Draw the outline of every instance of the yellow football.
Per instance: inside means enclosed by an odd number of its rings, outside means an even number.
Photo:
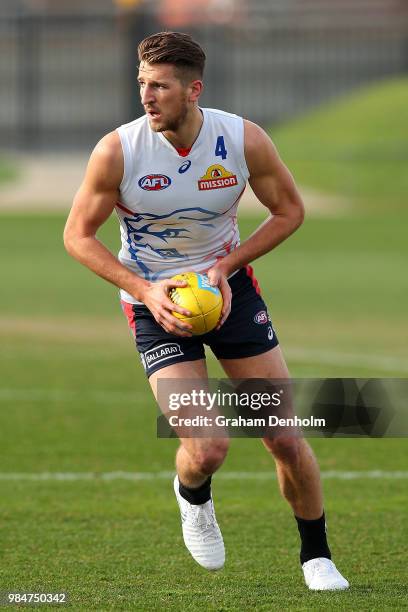
[[[172,280],[182,280],[187,282],[188,286],[172,288],[169,292],[169,297],[174,303],[191,312],[191,316],[188,317],[175,312],[171,313],[179,319],[184,320],[192,325],[192,333],[195,335],[200,335],[208,332],[215,328],[220,318],[223,304],[222,295],[218,287],[210,286],[207,275],[194,272],[186,272],[172,276]]]

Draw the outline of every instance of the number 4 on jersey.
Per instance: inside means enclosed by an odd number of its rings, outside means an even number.
[[[217,156],[221,156],[222,160],[225,160],[227,157],[227,151],[225,147],[224,137],[222,136],[218,136],[216,143],[215,151],[215,155]]]

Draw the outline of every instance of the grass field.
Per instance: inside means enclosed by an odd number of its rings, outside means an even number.
[[[312,440],[323,471],[330,540],[336,562],[352,583],[349,592],[322,594],[306,591],[298,561],[298,535],[292,515],[278,493],[271,460],[256,440],[235,440],[226,462],[214,484],[217,512],[227,547],[227,563],[224,571],[212,575],[197,567],[183,546],[171,476],[161,473],[172,471],[175,440],[156,440],[155,408],[118,303],[116,291],[70,260],[61,247],[62,215],[2,215],[0,219],[0,250],[3,263],[13,253],[12,265],[3,266],[0,318],[1,343],[0,422],[0,551],[0,590],[68,591],[73,609],[196,610],[379,610],[407,608],[407,580],[406,525],[408,456],[406,440]],[[393,214],[359,215],[334,219],[308,219],[302,229],[284,245],[254,266],[269,306],[293,376],[408,376],[407,336],[406,213]],[[117,227],[113,220],[103,229],[102,238],[117,250]],[[119,471],[139,473],[138,480],[106,479],[100,475]],[[37,479],[44,473],[72,473],[72,480]],[[245,237],[258,222],[258,218],[244,218],[240,227]],[[385,478],[369,478],[372,469],[390,473]],[[214,359],[209,359],[211,374],[220,374]]]
[[[18,178],[19,171],[15,163],[9,159],[7,159],[0,155],[0,185],[14,180]]]
[[[408,190],[408,174],[406,170],[408,155],[408,78],[400,77],[366,86],[352,93],[295,120],[271,130],[271,134],[285,160],[295,175],[299,183],[327,192],[341,195],[357,205],[356,210],[364,209],[371,214],[405,209]]]

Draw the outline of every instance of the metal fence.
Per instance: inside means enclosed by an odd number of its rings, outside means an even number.
[[[360,85],[382,77],[406,73],[408,68],[408,33],[407,10],[396,3],[374,2],[377,9],[369,13],[356,11],[357,1],[352,10],[339,10],[339,4],[334,1],[330,9],[314,10],[294,10],[294,3],[276,4],[256,1],[232,22],[196,20],[188,29],[203,45],[207,53],[206,86],[201,105],[221,108],[243,115],[262,124],[279,122]],[[136,83],[136,44],[145,36],[164,27],[156,12],[143,7],[136,11],[121,13],[114,11],[99,13],[58,14],[25,12],[0,17],[0,148],[48,149],[88,148],[106,132],[142,113]]]

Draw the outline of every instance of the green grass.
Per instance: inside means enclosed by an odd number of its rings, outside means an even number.
[[[210,574],[199,568],[184,549],[170,480],[11,481],[1,480],[0,529],[0,590],[68,591],[72,609],[193,610],[368,610],[403,609],[407,607],[406,542],[406,510],[408,498],[405,480],[325,480],[324,486],[330,541],[335,561],[352,583],[349,593],[310,593],[304,587],[298,561],[298,536],[292,515],[278,492],[271,459],[256,440],[235,440],[222,471],[270,472],[270,481],[213,479],[217,510],[227,548],[227,565],[221,573]],[[272,132],[279,150],[300,183],[350,199],[354,214],[337,218],[308,218],[300,231],[277,250],[254,265],[293,376],[406,377],[408,372],[407,333],[408,282],[406,273],[407,113],[407,79],[374,86]],[[65,254],[61,242],[64,219],[61,215],[3,214],[0,219],[0,255],[3,262],[0,314],[0,472],[156,472],[172,470],[176,441],[156,439],[156,409],[120,310],[116,289],[93,276]],[[312,443],[323,471],[408,470],[407,444],[405,439],[313,439]],[[115,252],[118,248],[117,223],[111,219],[100,235]],[[241,231],[245,237],[259,222],[259,218],[242,218]],[[0,161],[0,181],[14,178],[14,168]],[[218,364],[209,356],[210,374],[220,375]]]
[[[381,482],[382,502],[372,483],[363,481],[326,486],[330,538],[339,565],[346,570],[353,587],[347,593],[308,593],[303,586],[298,565],[298,543],[294,520],[277,494],[275,482],[267,485],[252,483],[215,483],[214,490],[228,553],[227,565],[221,573],[210,574],[201,569],[188,557],[181,540],[179,520],[168,483],[97,483],[12,484],[2,487],[9,504],[2,517],[7,526],[4,542],[7,553],[2,582],[4,588],[68,590],[74,609],[203,610],[270,610],[278,609],[301,610],[368,610],[403,609],[406,604],[406,570],[401,536],[404,528],[404,488],[392,482]],[[16,574],[12,568],[25,568]]]
[[[68,590],[73,609],[196,610],[368,610],[403,609],[406,604],[405,516],[408,499],[405,480],[328,480],[324,483],[330,540],[336,562],[352,583],[349,593],[309,593],[304,587],[298,561],[298,535],[292,515],[278,493],[271,459],[256,440],[234,440],[223,471],[271,472],[271,481],[213,479],[217,510],[227,546],[227,565],[221,573],[209,574],[197,566],[184,549],[170,480],[132,481],[1,481],[0,528],[1,553],[0,590]],[[120,310],[116,290],[79,266],[62,251],[62,215],[7,215],[0,218],[0,256],[5,264],[2,277],[0,381],[0,472],[156,472],[172,470],[176,441],[156,439],[156,409]],[[405,214],[334,219],[311,219],[287,243],[254,265],[294,376],[406,376],[408,370],[406,317]],[[316,439],[312,441],[323,470],[408,470],[407,440]],[[116,250],[118,241],[116,224],[112,219],[100,234]],[[244,218],[241,225],[244,236],[254,228],[260,219]],[[220,373],[215,362],[210,359],[211,374]]]
[[[10,160],[0,156],[0,185],[4,183],[10,182],[15,180],[18,176],[18,169],[14,163]]]
[[[370,356],[368,370],[375,375],[386,375],[387,371],[372,370],[371,360],[377,356],[401,358],[401,369],[396,368],[394,374],[406,374],[408,368],[406,355],[408,283],[406,272],[406,235],[407,212],[398,216],[348,217],[337,219],[308,219],[304,225],[287,243],[255,264],[255,269],[284,347],[362,353]],[[36,333],[26,329],[28,320],[48,328],[62,320],[61,334],[65,327],[64,341],[70,342],[69,334],[85,327],[97,329],[90,321],[102,318],[111,342],[116,333],[123,334],[122,314],[119,310],[116,290],[91,274],[70,258],[61,247],[61,237],[64,220],[62,216],[25,215],[20,216],[2,215],[0,253],[4,262],[13,251],[13,265],[4,266],[3,279],[2,314],[12,319],[22,317],[25,321],[24,334]],[[360,366],[324,368],[328,375],[367,375],[367,369],[362,361]],[[116,222],[113,218],[100,235],[116,251],[118,244]],[[290,361],[298,375],[313,375],[307,362]],[[243,217],[241,225],[244,236],[256,226],[257,220]],[[16,248],[16,234],[20,242]]]
[[[402,78],[382,82],[369,86],[286,124],[270,130],[271,135],[284,159],[299,183],[349,199],[354,205],[372,211],[405,210],[408,190],[408,174],[406,170],[408,159],[408,79]]]

